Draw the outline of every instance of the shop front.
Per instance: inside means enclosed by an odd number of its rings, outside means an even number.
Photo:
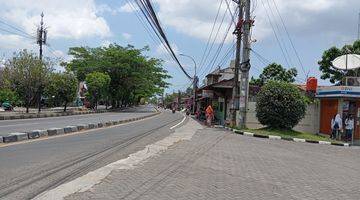
[[[320,128],[319,132],[323,134],[331,135],[331,121],[336,114],[340,114],[343,122],[343,128],[345,125],[345,119],[351,116],[354,120],[354,127],[353,134],[351,138],[346,138],[343,134],[342,140],[350,140],[356,143],[360,142],[360,86],[325,86],[317,88],[316,97],[320,99]]]

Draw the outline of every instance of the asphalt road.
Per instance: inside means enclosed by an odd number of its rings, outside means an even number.
[[[125,158],[130,154],[142,149],[147,145],[159,140],[169,135],[171,131],[169,128],[182,120],[183,116],[178,113],[174,114],[168,112],[164,112],[159,115],[143,120],[120,125],[109,128],[91,130],[86,132],[41,140],[35,140],[31,142],[2,147],[0,147],[0,199],[30,199],[42,192],[94,170],[105,165],[120,159]],[[120,113],[111,117],[122,117],[130,114],[135,115],[142,115],[145,113]],[[70,121],[67,117],[64,121]],[[96,119],[105,119],[97,117]]]
[[[130,108],[117,112],[99,113],[95,114],[77,115],[57,117],[41,118],[28,119],[12,120],[0,120],[0,136],[3,135],[14,132],[23,132],[40,129],[57,128],[62,128],[71,125],[83,124],[103,122],[114,120],[118,120],[130,118],[135,117],[139,117],[150,114],[148,112],[154,112],[154,108],[149,106],[143,106],[135,108]]]

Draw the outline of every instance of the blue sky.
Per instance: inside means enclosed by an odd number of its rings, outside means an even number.
[[[52,50],[45,48],[45,54],[51,57],[55,55],[66,60],[72,59],[67,55],[68,48],[74,46],[89,46],[94,47],[115,42],[121,45],[131,44],[139,48],[148,45],[151,50],[147,55],[161,58],[165,60],[164,66],[173,77],[169,82],[173,84],[166,92],[185,88],[190,83],[175,63],[171,61],[159,44],[153,42],[131,8],[125,0],[78,0],[74,1],[66,0],[60,1],[40,0],[18,0],[10,1],[0,0],[0,20],[9,23],[30,34],[34,34],[39,20],[41,11],[45,14],[45,23],[48,27],[49,35],[48,41]],[[324,50],[334,45],[339,46],[352,42],[356,39],[358,14],[360,10],[360,1],[356,0],[306,0],[302,1],[292,0],[253,0],[252,17],[256,17],[253,29],[252,40],[257,40],[252,45],[253,49],[271,62],[277,62],[287,68],[296,66],[299,74],[296,82],[304,82],[305,75],[295,55],[275,8],[275,2],[289,32],[306,72],[311,76],[320,77],[317,63]],[[193,56],[199,65],[219,4],[222,0],[200,0],[196,1],[186,0],[173,1],[169,0],[153,0],[158,15],[173,48],[177,54],[182,53]],[[0,56],[6,58],[10,57],[14,51],[25,48],[37,51],[37,47],[34,41],[15,34],[2,31],[1,29],[15,31],[9,27],[0,23]],[[279,39],[288,51],[291,62],[287,64],[277,42],[267,16],[267,11]],[[251,60],[252,67],[250,75],[257,76],[265,65],[252,53]],[[227,12],[224,24],[220,30],[219,36],[209,57],[212,58],[230,20],[230,16]],[[187,58],[178,57],[190,74],[194,73],[192,61]],[[233,37],[230,33],[223,48],[216,65],[223,56],[226,49],[233,44]],[[210,71],[212,66],[204,65],[200,74],[205,74]],[[225,0],[223,0],[220,15],[224,13],[226,9]],[[326,79],[320,84],[330,84]],[[228,58],[223,68],[229,63]],[[216,27],[220,24],[218,19]],[[233,7],[232,1],[228,0]]]

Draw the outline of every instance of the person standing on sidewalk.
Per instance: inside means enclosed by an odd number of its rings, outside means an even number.
[[[352,116],[353,115],[350,115],[346,118],[345,123],[345,131],[346,135],[345,133],[346,140],[348,140],[348,141],[352,139],[352,137],[354,126],[354,120]]]
[[[205,113],[206,111],[206,123],[209,127],[210,126],[212,125],[212,121],[214,117],[214,111],[211,105],[210,105],[206,108]]]
[[[332,134],[331,139],[336,139],[340,137],[340,133],[342,128],[342,120],[340,116],[340,114],[336,114],[338,115],[335,115],[333,119],[331,121]]]

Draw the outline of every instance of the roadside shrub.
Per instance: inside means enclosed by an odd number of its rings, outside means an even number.
[[[19,104],[19,99],[17,93],[9,89],[0,89],[0,107],[3,102],[8,101],[14,106],[18,104]]]
[[[261,124],[271,128],[284,129],[290,129],[297,125],[304,116],[306,111],[306,101],[304,95],[302,95],[297,87],[289,83],[283,82],[273,81],[269,81],[262,88],[257,97],[256,112],[256,116]]]

